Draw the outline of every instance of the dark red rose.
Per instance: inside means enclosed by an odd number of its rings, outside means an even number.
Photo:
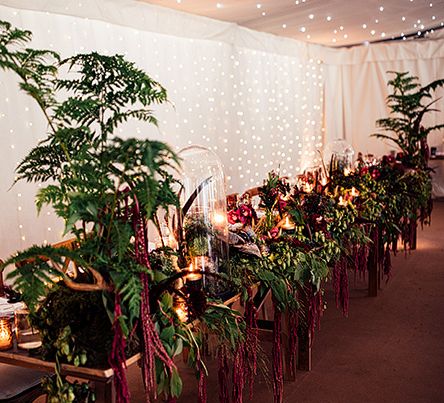
[[[376,180],[380,177],[381,173],[380,173],[379,169],[375,168],[371,171],[371,177]]]
[[[237,209],[235,210],[231,210],[227,213],[227,217],[229,224],[234,224],[240,221],[239,212],[239,210]]]

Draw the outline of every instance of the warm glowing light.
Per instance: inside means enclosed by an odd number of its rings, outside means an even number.
[[[286,216],[284,224],[282,226],[283,229],[286,230],[293,230],[295,228],[295,224],[290,220],[288,216]]]
[[[346,176],[350,175],[351,171],[351,169],[349,168],[344,168],[344,175]]]
[[[12,332],[10,320],[8,317],[0,317],[0,350],[4,350],[9,349],[12,347]]]
[[[352,187],[350,194],[350,195],[354,197],[358,197],[360,193],[359,192],[355,187]]]
[[[214,225],[215,224],[224,224],[226,221],[226,216],[224,214],[218,213],[214,213],[213,218]]]
[[[347,202],[341,195],[339,198],[339,200],[338,204],[341,206],[347,206],[348,203]]]
[[[306,182],[303,187],[304,192],[309,193],[311,193],[313,189],[313,187],[310,183]]]
[[[176,313],[178,317],[181,322],[186,322],[188,319],[188,314],[186,308],[181,306],[178,306],[175,310]]]
[[[189,274],[186,275],[185,279],[188,281],[196,281],[201,279],[202,278],[202,274],[194,270],[193,264],[190,264],[189,269],[188,267]]]

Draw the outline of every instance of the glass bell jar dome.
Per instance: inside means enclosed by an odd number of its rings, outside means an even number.
[[[181,180],[183,187],[181,194],[181,204],[184,217],[183,222],[184,238],[187,245],[188,253],[191,262],[190,271],[198,273],[203,273],[202,278],[203,287],[209,294],[221,294],[221,282],[217,280],[217,273],[227,271],[228,257],[228,225],[226,209],[225,179],[221,160],[214,152],[204,147],[194,145],[183,149],[178,153],[181,160]]]
[[[350,172],[353,167],[353,163],[354,157],[355,152],[352,146],[346,141],[342,139],[336,139],[325,146],[323,155],[325,164],[328,166],[331,173],[337,171],[343,172],[345,173]]]

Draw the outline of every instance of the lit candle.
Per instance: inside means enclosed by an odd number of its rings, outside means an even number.
[[[311,193],[313,189],[313,186],[307,182],[304,185],[304,191],[307,193]]]
[[[324,176],[321,180],[321,184],[324,188],[327,184],[327,180]]]
[[[340,196],[339,198],[339,202],[338,204],[342,206],[346,206],[347,205],[347,201],[342,198],[344,197]]]
[[[355,187],[352,187],[350,194],[351,196],[355,197],[359,196],[360,193],[359,192]]]
[[[188,315],[185,309],[181,307],[177,307],[175,310],[178,317],[181,322],[186,322],[188,319]]]
[[[176,240],[173,234],[170,233],[168,237],[168,246],[173,249],[177,249],[178,245]]]
[[[11,348],[13,343],[12,338],[12,332],[10,320],[8,317],[0,317],[0,350],[6,350]]]
[[[288,216],[286,216],[284,224],[282,224],[282,228],[285,230],[293,230],[295,228],[295,224],[291,221],[290,220]]]
[[[193,265],[194,264],[190,264],[190,267],[188,268],[189,274],[187,274],[185,278],[186,278],[187,281],[196,281],[201,279],[202,278],[202,274],[194,270]]]
[[[349,168],[344,168],[344,175],[347,176],[351,173],[351,169]]]
[[[224,224],[226,221],[226,216],[224,214],[218,213],[214,213],[213,218],[214,224],[219,225]]]

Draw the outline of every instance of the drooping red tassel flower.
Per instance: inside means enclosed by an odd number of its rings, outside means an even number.
[[[344,316],[348,316],[349,302],[349,288],[348,279],[347,262],[346,257],[341,257],[336,263],[333,270],[333,286],[335,294],[336,307],[339,308],[340,307]]]
[[[141,306],[141,319],[144,349],[142,363],[143,377],[146,394],[146,399],[147,403],[151,402],[151,395],[156,396],[155,363],[155,357],[157,357],[167,370],[171,374],[175,365],[171,358],[166,351],[161,341],[153,323],[150,311],[149,290],[149,278],[147,273],[141,273],[140,278],[142,283]],[[136,262],[150,269],[148,254],[148,245],[146,231],[146,223],[141,215],[137,199],[135,199],[132,213],[133,225],[133,229],[135,236],[135,241],[134,245]]]
[[[294,379],[296,372],[297,352],[298,346],[298,334],[299,318],[299,314],[298,310],[294,309],[295,310],[290,310],[289,315],[289,353],[290,355],[289,360],[290,378]]]
[[[199,379],[198,384],[198,403],[207,403],[207,396],[206,377],[205,370],[199,360],[198,362]]]
[[[283,399],[283,376],[282,353],[282,339],[281,335],[282,329],[282,313],[278,308],[276,302],[273,302],[274,306],[274,320],[273,335],[272,358],[273,380],[273,393],[274,403],[282,403]]]
[[[116,291],[115,298],[114,317],[113,330],[114,334],[111,353],[110,352],[109,361],[110,365],[114,372],[114,382],[116,393],[116,403],[130,403],[130,394],[126,377],[126,360],[125,353],[126,341],[119,322],[119,319],[122,314],[120,303],[120,296]]]
[[[246,379],[249,388],[249,396],[252,400],[254,380],[257,373],[257,362],[258,340],[257,311],[253,301],[252,289],[248,286],[247,293],[248,297],[245,303],[246,338],[245,343]]]
[[[233,367],[233,403],[243,403],[243,391],[245,383],[245,343],[240,343],[234,356]]]
[[[218,351],[218,373],[219,395],[219,403],[230,403],[230,398],[228,386],[229,380],[229,363],[227,347],[225,345],[221,345]]]

